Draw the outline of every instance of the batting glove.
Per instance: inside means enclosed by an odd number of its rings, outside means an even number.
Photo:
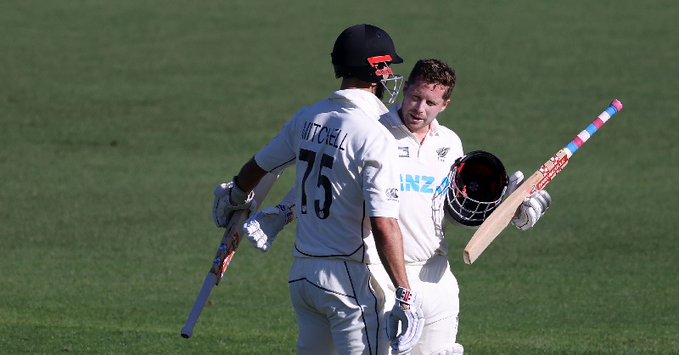
[[[538,221],[545,213],[550,206],[552,200],[550,195],[546,190],[541,190],[524,201],[519,207],[516,215],[512,220],[512,224],[521,230],[525,231],[535,226]]]
[[[281,232],[285,225],[289,224],[295,217],[294,209],[290,206],[279,204],[278,206],[265,208],[251,217],[244,223],[243,228],[248,240],[257,248],[265,253],[271,246],[280,232]]]
[[[525,231],[535,226],[538,221],[545,213],[550,206],[552,200],[550,195],[546,190],[541,190],[532,196],[526,199],[519,207],[516,214],[512,220],[512,224],[517,228],[523,231]],[[520,171],[516,171],[509,179],[507,191],[505,196],[509,196],[514,191],[523,183],[524,177],[523,173]]]
[[[214,191],[213,217],[215,225],[222,228],[227,226],[234,212],[238,210],[250,209],[252,211],[256,210],[256,204],[253,199],[254,195],[254,191],[247,194],[232,181],[227,183],[222,183],[217,186]]]
[[[405,354],[411,351],[417,344],[421,336],[425,321],[424,315],[416,293],[400,286],[396,291],[396,302],[390,313],[387,316],[386,328],[388,337],[391,343],[392,354]]]

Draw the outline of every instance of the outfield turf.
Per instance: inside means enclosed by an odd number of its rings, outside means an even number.
[[[263,254],[244,244],[200,319],[191,341],[178,336],[222,235],[211,223],[212,188],[220,181],[229,180],[243,162],[268,141],[298,108],[322,99],[338,86],[329,63],[332,44],[339,31],[353,23],[370,22],[390,31],[405,62],[395,71],[406,74],[418,58],[436,57],[453,64],[459,77],[452,104],[439,119],[462,137],[466,150],[483,149],[496,153],[511,171],[519,169],[529,174],[591,122],[615,97],[626,107],[585,146],[549,188],[555,203],[536,228],[524,234],[510,228],[470,267],[462,263],[462,249],[473,232],[453,227],[447,232],[453,269],[462,289],[459,340],[470,354],[679,354],[679,255],[677,195],[679,120],[677,105],[679,62],[679,2],[668,0],[632,1],[441,1],[437,4],[402,0],[385,3],[362,1],[205,1],[74,0],[66,1],[3,0],[0,9],[0,353],[295,353],[296,326],[286,287],[293,233],[289,228],[270,252]],[[270,201],[282,197],[294,176],[288,173],[274,189]]]

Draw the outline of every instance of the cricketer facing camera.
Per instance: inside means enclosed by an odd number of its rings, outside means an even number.
[[[523,175],[519,170],[509,179],[499,159],[489,153],[477,151],[464,155],[461,140],[454,132],[438,123],[436,116],[448,107],[456,80],[455,71],[442,61],[430,59],[417,61],[405,84],[402,104],[384,114],[380,121],[396,140],[398,148],[397,158],[401,207],[398,220],[404,239],[406,270],[412,287],[418,291],[425,323],[421,337],[411,350],[410,354],[462,354],[464,350],[457,340],[459,305],[459,291],[457,281],[451,271],[447,256],[448,250],[444,239],[446,214],[454,223],[473,228],[477,227],[501,201],[507,190],[513,190],[522,182]],[[277,207],[264,209],[249,219],[243,226],[248,239],[264,252],[269,248],[282,228],[300,212],[299,199],[294,188]],[[551,196],[545,191],[523,202],[513,222],[519,229],[526,230],[534,226],[550,205]],[[377,263],[370,263],[370,269],[377,282],[376,293],[389,293],[395,290],[384,267]],[[391,299],[385,299],[384,311],[392,308]],[[368,240],[368,254],[374,252],[374,244]],[[389,328],[389,316],[385,319]],[[472,190],[478,190],[474,196]]]
[[[398,175],[396,169],[397,148],[395,140],[378,120],[388,109],[380,100],[383,94],[389,94],[391,102],[399,94],[401,77],[394,74],[390,65],[402,62],[389,35],[383,30],[372,25],[362,24],[349,27],[337,37],[331,55],[336,77],[342,78],[340,90],[336,91],[327,99],[299,111],[270,143],[245,164],[231,182],[218,185],[215,191],[214,219],[217,226],[224,227],[235,210],[250,208],[253,197],[251,192],[266,173],[295,164],[296,168],[295,190],[299,192],[295,198],[296,212],[298,220],[294,252],[294,260],[289,277],[289,288],[299,330],[297,348],[299,354],[386,354],[389,347],[379,305],[386,303],[381,295],[375,293],[368,264],[382,264],[390,283],[396,286],[391,316],[401,333],[393,337],[392,345],[398,352],[405,352],[418,341],[424,321],[418,297],[411,291],[404,265],[403,241],[397,220],[399,213]],[[370,255],[365,244],[369,239],[372,243]]]

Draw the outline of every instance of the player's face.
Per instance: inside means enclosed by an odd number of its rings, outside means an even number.
[[[404,96],[401,108],[401,118],[403,122],[410,131],[416,134],[424,134],[428,132],[431,123],[439,113],[445,110],[451,100],[442,98],[447,88],[439,84],[433,84],[418,80],[412,83],[407,83],[405,87]]]

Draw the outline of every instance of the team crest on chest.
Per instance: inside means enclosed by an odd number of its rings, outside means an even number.
[[[450,149],[449,147],[441,147],[436,150],[437,156],[438,154],[438,159],[443,162],[445,161],[445,157],[448,153]]]
[[[409,157],[409,147],[405,146],[400,146],[402,147],[398,147],[399,151],[399,157]]]

